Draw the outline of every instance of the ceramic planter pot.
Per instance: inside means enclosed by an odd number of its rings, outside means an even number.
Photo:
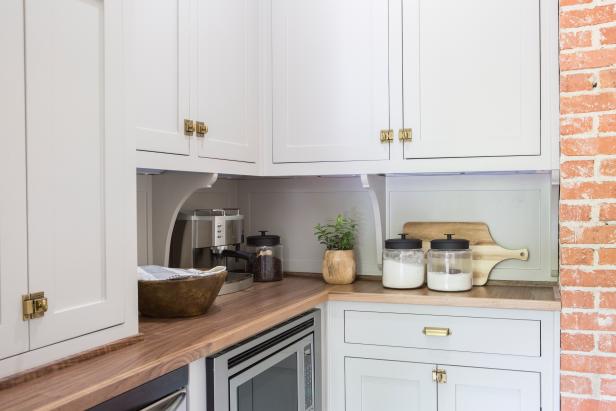
[[[356,265],[354,251],[352,250],[326,250],[323,258],[322,271],[324,281],[330,284],[349,284],[355,281],[356,277]]]

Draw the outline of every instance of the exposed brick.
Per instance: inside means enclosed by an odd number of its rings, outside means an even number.
[[[561,199],[608,199],[616,197],[616,182],[612,181],[608,181],[606,182],[592,182],[564,183],[561,186]]]
[[[612,331],[616,331],[616,315],[581,312],[575,312],[571,313],[565,313],[561,314],[561,328],[568,330],[589,330]],[[616,367],[616,358],[614,358],[615,362]]]
[[[601,379],[600,390],[601,394],[605,395],[616,396],[616,379]]]
[[[616,265],[616,248],[604,248],[600,249],[598,254],[599,256],[599,264],[604,265]]]
[[[561,96],[560,107],[561,114],[582,113],[596,112],[612,110],[616,109],[616,92],[605,92],[598,94],[588,94],[573,96]],[[616,64],[616,58],[614,62]]]
[[[602,221],[616,221],[616,204],[611,203],[613,204],[602,204],[600,207],[599,215],[599,219]]]
[[[570,375],[561,375],[560,386],[561,392],[564,392],[578,394],[592,394],[592,389],[591,381],[589,378]]]
[[[587,205],[575,205],[561,204],[559,210],[559,215],[560,221],[586,221],[590,220],[591,216],[591,206]],[[614,211],[616,216],[616,206]]]
[[[612,401],[580,398],[564,397],[564,395],[561,399],[561,411],[616,411],[616,401]]]
[[[568,269],[561,269],[560,276],[560,282],[562,286],[589,287],[616,287],[616,270]]]
[[[602,88],[616,88],[616,70],[612,69],[607,69],[609,70],[602,70],[599,75],[599,86]]]
[[[578,31],[576,32],[564,32],[560,34],[560,49],[563,50],[573,49],[586,47],[590,47],[592,44],[592,36],[590,31]]]
[[[581,118],[573,117],[562,117],[560,121],[560,131],[561,135],[571,135],[587,133],[591,131],[593,125],[593,121],[592,117],[585,117]]]
[[[593,263],[594,252],[592,249],[578,248],[561,248],[560,253],[560,260],[562,265],[589,265]]]
[[[585,355],[563,354],[561,357],[561,370],[568,371],[572,371],[586,373],[605,374],[616,375],[616,358],[609,357]]]
[[[602,226],[585,227],[578,229],[573,236],[573,241],[570,243],[585,244],[612,244],[616,243],[616,226],[610,225],[600,225]]]
[[[611,334],[613,335],[601,335],[599,336],[598,345],[600,351],[605,352],[616,352],[616,335]]]
[[[594,174],[594,160],[576,160],[574,161],[566,161],[561,163],[560,169],[562,178],[588,177],[592,177]]]
[[[575,334],[563,332],[561,335],[561,349],[565,351],[577,351],[588,352],[594,350],[594,336],[591,334]]]
[[[592,0],[560,0],[559,3],[560,6],[567,6],[572,5],[583,4],[592,2]]]
[[[561,154],[569,156],[588,156],[600,154],[610,155],[611,154],[616,154],[616,137],[601,137],[599,138],[567,138],[561,140]]]
[[[590,8],[569,10],[561,11],[560,16],[560,28],[569,28],[585,26],[611,22],[616,20],[616,13],[614,5],[605,5],[592,8]]]
[[[616,159],[607,159],[600,162],[600,174],[604,176],[616,176]]]
[[[609,115],[603,115],[599,117],[599,132],[616,132],[616,115],[612,114],[607,114]]]
[[[560,79],[560,92],[566,92],[589,91],[596,87],[592,74],[586,73],[579,73],[577,74],[562,75]]]
[[[602,28],[600,31],[600,40],[601,44],[612,44],[616,43],[616,27],[610,27],[606,28]]]
[[[582,291],[561,291],[561,303],[563,308],[594,308],[594,295],[592,292]]]
[[[615,309],[616,307],[616,292],[601,292],[600,295],[600,308]]]

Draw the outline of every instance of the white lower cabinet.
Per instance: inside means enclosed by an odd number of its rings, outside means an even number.
[[[541,388],[540,373],[471,367],[466,367],[442,365],[438,365],[439,370],[446,372],[446,383],[437,383],[438,399],[438,411],[514,411],[539,410],[541,406]]]
[[[332,411],[494,411],[551,411],[559,409],[559,312],[496,309],[339,302],[330,302],[328,306],[327,334],[327,410]],[[507,334],[508,341],[498,338],[501,334]]]
[[[524,372],[507,370],[419,363],[387,360],[345,357],[345,401],[346,411],[473,411],[523,411],[540,409],[540,374],[535,372]]]
[[[397,411],[424,411],[437,409],[437,391],[431,376],[434,367],[430,364],[346,357],[345,362],[345,385],[346,411],[380,411],[384,410]]]

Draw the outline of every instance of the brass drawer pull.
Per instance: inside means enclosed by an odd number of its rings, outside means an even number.
[[[448,336],[452,334],[450,329],[448,328],[434,327],[424,327],[422,331],[424,335],[429,336],[440,337],[444,337]]]

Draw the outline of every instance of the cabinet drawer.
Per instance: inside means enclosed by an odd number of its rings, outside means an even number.
[[[540,320],[526,320],[453,316],[361,311],[345,310],[344,315],[344,337],[346,343],[396,347],[445,350],[484,353],[503,354],[537,357],[541,355],[540,346]],[[429,335],[432,334],[446,334],[447,329],[450,335]]]

